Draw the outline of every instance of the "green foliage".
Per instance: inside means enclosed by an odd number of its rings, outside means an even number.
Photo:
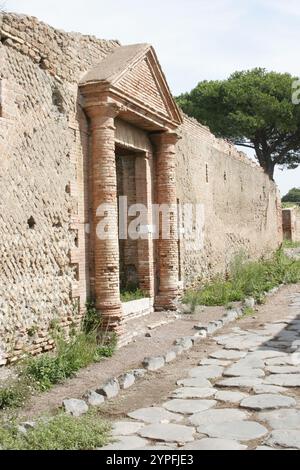
[[[116,341],[115,336],[104,335],[102,339],[102,343],[99,344],[97,331],[91,331],[89,334],[82,332],[75,335],[68,341],[59,336],[56,341],[57,345],[55,354],[46,354],[28,360],[24,371],[24,375],[30,378],[39,390],[43,391],[48,390],[54,385],[65,381],[66,379],[74,377],[79,370],[104,357],[111,357],[116,347]]]
[[[54,417],[47,419],[40,420],[34,429],[29,429],[26,434],[18,432],[17,425],[0,425],[0,448],[7,450],[92,450],[108,444],[110,437],[110,425],[102,421],[96,413],[89,413],[81,417],[77,418],[61,413]]]
[[[94,304],[93,301],[89,300],[86,305],[86,312],[83,320],[82,329],[86,334],[99,330],[101,325],[101,318],[98,313]]]
[[[21,376],[13,379],[9,379],[5,385],[0,385],[0,410],[11,408],[17,408],[23,406],[32,391],[30,383],[26,378]]]
[[[296,248],[300,248],[300,242],[294,242],[290,240],[284,240],[283,243],[283,248],[293,249]]]
[[[177,98],[177,102],[184,112],[210,127],[213,132],[218,136],[232,140],[238,145],[249,147],[255,149],[257,160],[272,179],[275,165],[293,169],[300,164],[300,107],[292,104],[292,84],[296,79],[287,73],[268,72],[260,67],[252,70],[237,72],[233,73],[226,81],[202,81],[189,93],[183,94]]]
[[[97,356],[97,346],[96,334],[86,334],[81,332],[73,337],[68,342],[61,337],[57,339],[57,346],[55,354],[45,354],[27,361],[26,367],[24,373],[33,380],[39,390],[43,391],[49,389],[55,384],[60,383],[74,376],[77,371],[93,362]]]
[[[259,262],[249,262],[245,260],[243,256],[237,256],[232,264],[228,280],[222,280],[219,276],[208,284],[197,290],[188,290],[184,297],[183,302],[187,304],[191,304],[194,309],[196,305],[203,305],[214,306],[227,305],[235,301],[241,301],[250,296],[254,297],[259,303],[263,302],[264,293],[269,291],[276,286],[282,283],[288,284],[300,282],[300,261],[292,260],[284,255],[283,251],[279,250],[270,260],[263,260]]]
[[[136,289],[130,290],[122,290],[120,295],[121,297],[121,301],[124,302],[129,302],[135,300],[141,299],[147,297],[147,296],[141,289],[137,288]]]
[[[300,188],[292,188],[286,195],[282,197],[282,202],[285,203],[296,203],[300,205]]]
[[[254,313],[254,309],[250,307],[247,307],[243,309],[243,317],[252,316],[253,316],[255,312]]]

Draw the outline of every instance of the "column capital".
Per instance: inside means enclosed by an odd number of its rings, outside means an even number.
[[[92,118],[99,117],[116,118],[117,116],[120,112],[122,108],[122,106],[117,103],[113,102],[97,102],[89,103],[87,102],[85,107],[84,108],[89,117]]]
[[[156,146],[161,145],[174,145],[182,138],[175,132],[163,132],[159,133],[154,133],[150,135],[150,137],[152,141]]]

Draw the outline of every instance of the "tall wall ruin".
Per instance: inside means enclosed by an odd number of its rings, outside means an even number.
[[[93,240],[90,231],[91,202],[89,197],[90,177],[90,164],[88,119],[82,108],[78,85],[84,74],[120,46],[117,41],[106,41],[78,34],[58,31],[31,17],[2,13],[0,19],[0,231],[1,238],[0,285],[0,365],[15,361],[26,351],[36,354],[53,348],[52,330],[58,322],[67,330],[80,322],[90,290],[91,274],[89,260],[93,253]],[[241,250],[256,258],[277,248],[281,240],[281,210],[276,187],[260,169],[236,151],[233,146],[217,139],[205,128],[186,117],[179,131],[182,138],[177,145],[177,190],[179,203],[198,203],[204,206],[204,247],[200,249],[184,239],[178,244],[183,284],[190,284],[197,278],[225,272],[234,254]]]

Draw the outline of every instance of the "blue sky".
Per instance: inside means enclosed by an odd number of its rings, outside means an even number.
[[[118,39],[124,44],[146,42],[154,45],[172,91],[175,95],[193,88],[201,79],[224,79],[234,71],[260,66],[273,70],[292,73],[296,76],[300,76],[299,50],[298,45],[300,37],[300,0],[150,0],[146,2],[141,0],[47,0],[1,0],[5,4],[6,10],[30,14],[56,27],[69,31],[78,31],[106,39]],[[300,168],[293,170],[276,172],[276,180],[282,192],[286,193],[292,186],[300,186]]]

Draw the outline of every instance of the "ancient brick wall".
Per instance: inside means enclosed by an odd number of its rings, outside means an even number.
[[[203,246],[201,247],[201,233],[196,234],[195,241],[185,240],[186,234],[181,242],[181,262],[185,285],[199,278],[210,277],[218,273],[223,273],[228,270],[231,262],[235,255],[242,252],[249,256],[256,258],[274,251],[282,241],[280,196],[276,187],[256,164],[251,162],[243,153],[238,152],[234,146],[227,142],[216,138],[210,133],[208,129],[191,119],[186,118],[180,130],[181,139],[177,145],[177,192],[180,203],[195,203],[203,205],[202,209],[204,218],[203,235]]]
[[[85,36],[60,32],[30,17],[8,14],[0,14],[0,80],[1,86],[0,131],[0,231],[1,236],[0,295],[0,360],[3,365],[9,356],[11,361],[17,359],[25,349],[34,354],[52,348],[51,329],[58,323],[68,327],[79,322],[88,286],[87,246],[88,222],[88,146],[87,123],[78,99],[78,82],[90,67],[98,63],[119,44],[115,41],[104,41]]]
[[[78,85],[84,74],[120,45],[117,41],[105,41],[86,36],[58,31],[30,17],[11,14],[0,14],[0,279],[0,365],[17,359],[25,351],[37,354],[53,347],[52,330],[58,323],[67,330],[80,322],[87,297],[94,288],[93,263],[88,262],[94,258],[93,229],[90,225],[92,206],[90,198],[92,181],[87,118],[81,107]],[[180,255],[182,276],[187,284],[197,276],[205,277],[226,270],[234,254],[240,249],[255,257],[277,248],[281,235],[281,210],[275,186],[260,169],[250,163],[230,145],[214,138],[207,129],[186,118],[184,124],[179,131],[183,139],[177,145],[177,194],[180,202],[201,203],[205,210],[204,247],[200,249],[197,238],[193,243],[182,239]],[[147,157],[139,159],[141,167],[136,167],[138,198],[146,201],[157,200],[154,196],[155,187],[148,183],[153,177],[152,147],[146,133],[136,128],[130,129],[120,121],[117,125],[116,139],[118,143],[126,142],[146,153]],[[145,290],[153,292],[155,261],[152,249],[146,279],[143,266],[139,268],[145,279]],[[149,241],[138,244],[138,257],[142,266]],[[151,98],[158,103],[156,95]]]

